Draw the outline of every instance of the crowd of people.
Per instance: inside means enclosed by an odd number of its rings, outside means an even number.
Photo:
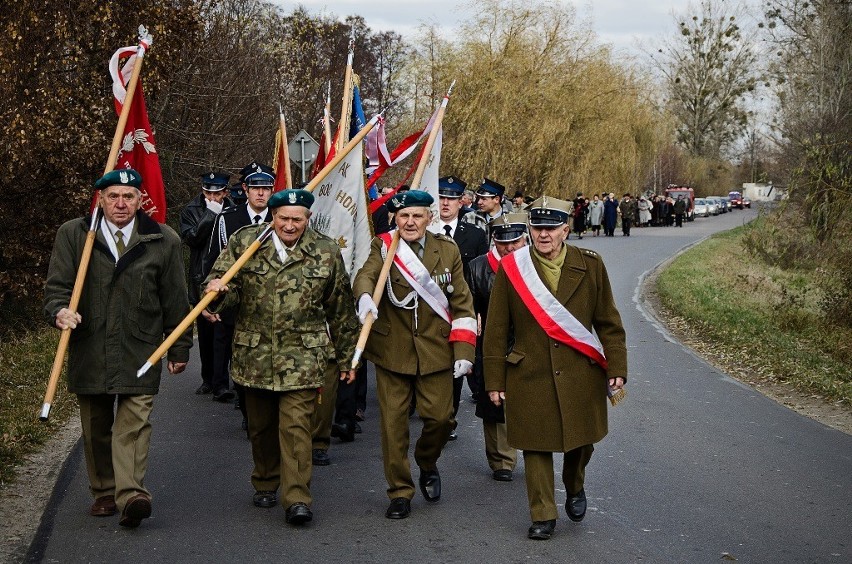
[[[558,518],[552,453],[561,453],[566,514],[574,522],[585,518],[585,470],[597,442],[607,434],[607,398],[624,387],[627,372],[625,336],[602,259],[594,252],[567,244],[570,232],[612,235],[618,216],[627,236],[634,219],[641,225],[666,220],[668,205],[612,195],[569,201],[545,196],[532,200],[519,191],[509,200],[504,186],[487,178],[472,190],[452,175],[439,179],[437,214],[432,215],[433,196],[424,191],[400,189],[373,214],[375,234],[368,259],[351,281],[336,242],[310,228],[312,193],[296,188],[273,193],[275,173],[265,165],[250,163],[233,186],[227,174],[211,172],[202,176],[200,193],[181,210],[179,234],[150,220],[141,210],[140,174],[133,170],[112,171],[97,181],[98,215],[67,222],[57,232],[45,293],[44,312],[58,329],[73,329],[69,352],[68,388],[79,397],[85,457],[93,503],[88,511],[97,518],[120,514],[119,525],[133,529],[152,514],[152,496],[144,484],[151,433],[150,415],[160,382],[160,362],[137,378],[136,370],[205,295],[213,299],[195,323],[202,368],[197,394],[239,407],[252,453],[252,503],[261,509],[282,505],[287,523],[298,526],[313,520],[311,481],[313,466],[329,465],[331,437],[353,442],[366,415],[367,361],[375,366],[381,448],[388,500],[387,519],[408,518],[416,490],[430,503],[441,500],[439,460],[448,441],[456,440],[462,384],[466,379],[482,423],[486,462],[497,482],[512,481],[519,449],[523,456],[531,522],[529,539],[550,539]],[[69,309],[80,254],[91,226],[96,225],[94,249],[79,308]],[[167,369],[174,375],[186,369],[192,340],[191,330],[180,336],[167,353]],[[409,461],[409,419],[415,412],[423,424],[413,450],[418,473],[416,485]],[[353,370],[356,339],[369,319],[372,323],[362,362]],[[180,240],[190,249],[188,280],[184,275]],[[393,259],[389,277],[377,288],[385,261]],[[226,283],[222,277],[237,264],[238,270]]]

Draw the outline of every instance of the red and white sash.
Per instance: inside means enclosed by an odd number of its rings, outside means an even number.
[[[487,260],[490,267],[495,274],[498,271],[501,259],[501,258],[495,247],[491,249],[487,255]]]
[[[475,346],[477,326],[475,318],[467,317],[452,319],[449,302],[439,284],[435,282],[430,273],[405,241],[400,238],[398,247],[393,261],[401,273],[417,294],[421,298],[443,319],[451,325],[449,342],[461,341],[470,343]],[[390,246],[393,232],[378,235],[382,242],[386,254]]]
[[[539,277],[532,260],[529,247],[523,247],[501,259],[500,265],[524,303],[538,323],[549,337],[573,348],[594,361],[606,370],[608,366],[601,342],[560,303]]]

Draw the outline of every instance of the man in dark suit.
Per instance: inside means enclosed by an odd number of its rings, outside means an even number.
[[[401,519],[409,516],[411,499],[415,491],[409,460],[409,406],[413,396],[417,397],[417,409],[424,426],[415,447],[414,458],[420,469],[419,486],[426,500],[434,503],[441,498],[441,479],[436,465],[452,428],[452,380],[470,372],[473,365],[476,325],[472,301],[464,276],[458,246],[448,237],[427,232],[433,199],[427,192],[412,190],[389,199],[389,208],[395,215],[399,233],[399,245],[383,297],[377,308],[371,297],[383,266],[383,251],[391,244],[392,235],[385,234],[373,240],[369,257],[356,276],[352,291],[358,297],[359,318],[363,324],[369,312],[376,316],[363,356],[376,364],[376,391],[379,399],[383,461],[391,503],[386,513],[388,519]]]
[[[439,179],[439,215],[428,228],[433,233],[446,235],[455,241],[461,255],[465,279],[469,274],[469,264],[471,260],[488,252],[489,246],[486,233],[481,229],[476,228],[473,224],[460,221],[459,213],[462,206],[461,199],[465,191],[466,183],[454,176],[447,176]],[[457,440],[455,416],[459,409],[462,387],[462,378],[454,379],[453,414],[453,429],[450,435],[450,440]],[[479,387],[475,382],[471,381],[472,373],[468,377],[468,384],[474,399],[478,400],[476,391]]]
[[[240,170],[243,189],[247,198],[245,203],[232,206],[223,210],[217,218],[212,232],[208,250],[203,262],[203,272],[204,278],[210,273],[216,260],[227,245],[231,235],[241,228],[249,225],[270,222],[272,218],[267,203],[272,193],[274,182],[274,174],[270,167],[253,162]],[[221,323],[221,327],[215,333],[214,351],[226,355],[224,366],[229,365],[235,324],[233,313],[227,311],[217,314],[204,310],[201,315],[211,323]],[[234,384],[238,399],[238,405],[243,415],[243,429],[247,431],[244,391],[241,385]]]
[[[180,236],[190,250],[188,291],[190,307],[198,304],[200,288],[208,272],[203,269],[204,258],[208,250],[210,238],[218,216],[224,208],[231,206],[232,202],[226,195],[226,189],[229,184],[229,174],[210,172],[201,176],[201,193],[187,203],[180,215]],[[199,316],[196,323],[201,362],[202,383],[196,391],[199,395],[213,393],[213,400],[225,402],[233,398],[233,392],[229,389],[230,383],[226,355],[215,347],[216,334],[221,328]]]

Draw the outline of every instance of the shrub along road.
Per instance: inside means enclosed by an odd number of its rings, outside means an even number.
[[[459,414],[459,440],[448,444],[439,463],[444,489],[440,503],[428,504],[417,494],[409,520],[391,521],[383,517],[387,505],[377,424],[378,414],[372,379],[364,432],[354,443],[331,445],[332,466],[313,468],[314,521],[302,529],[285,525],[283,508],[257,509],[251,505],[251,454],[236,411],[192,393],[200,380],[196,359],[184,375],[164,377],[153,415],[154,428],[147,485],[153,494],[153,517],[136,530],[121,530],[116,518],[99,519],[88,516],[89,496],[79,446],[72,451],[28,556],[45,561],[138,562],[281,561],[554,562],[709,562],[731,557],[743,561],[852,561],[847,521],[852,495],[848,487],[852,437],[793,412],[722,373],[670,337],[636,305],[637,286],[643,274],[687,245],[754,217],[752,210],[699,220],[682,228],[634,229],[631,238],[587,238],[570,243],[597,250],[606,261],[628,335],[630,373],[627,399],[610,412],[610,435],[598,445],[587,474],[588,514],[581,524],[570,523],[562,508],[554,538],[544,543],[526,540],[529,517],[521,464],[512,483],[493,482],[485,460],[479,422],[466,400]],[[415,437],[419,432],[419,420],[411,419]]]

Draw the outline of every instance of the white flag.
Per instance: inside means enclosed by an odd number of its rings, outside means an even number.
[[[433,197],[434,201],[430,208],[433,215],[432,224],[436,225],[439,219],[439,203],[438,184],[442,145],[442,128],[440,128],[437,134],[430,154],[422,157],[428,160],[421,180],[419,189],[427,192]]]
[[[368,214],[368,204],[364,185],[363,148],[360,142],[337,166],[314,191],[315,201],[312,207],[311,227],[336,241],[340,247],[345,265],[352,281],[360,268],[366,260],[370,250],[371,236]]]

